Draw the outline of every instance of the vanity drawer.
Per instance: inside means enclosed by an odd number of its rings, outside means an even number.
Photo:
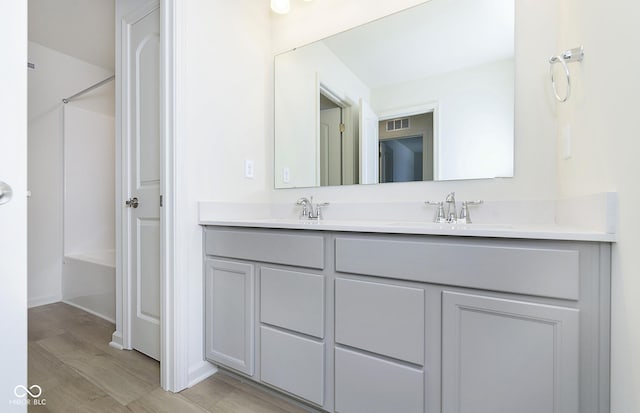
[[[260,316],[261,322],[270,324],[320,338],[324,338],[324,276],[293,271],[284,270],[266,267],[262,267],[260,271]]]
[[[424,413],[424,376],[423,371],[403,365],[345,349],[335,348],[335,412],[340,413],[388,413],[392,412],[415,413]]]
[[[385,238],[373,239],[338,237],[335,242],[336,255],[335,259],[336,271],[433,283],[574,300],[579,298],[580,249],[564,248],[558,243],[542,245],[525,242],[510,241],[510,245],[487,240],[475,242],[445,242]]]
[[[261,380],[265,382],[318,405],[322,406],[324,402],[324,344],[316,341],[263,326],[260,328],[261,334]]]
[[[320,269],[324,269],[324,239],[322,235],[306,234],[298,234],[287,231],[253,229],[249,230],[225,228],[213,228],[207,227],[205,231],[205,253],[208,255],[234,258]]]
[[[425,317],[425,295],[422,289],[404,287],[378,283],[339,279],[335,280],[335,342],[420,365],[424,363]]]

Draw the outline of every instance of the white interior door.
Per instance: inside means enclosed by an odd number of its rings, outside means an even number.
[[[3,2],[0,18],[0,54],[3,58],[0,80],[0,120],[3,128],[0,134],[0,310],[1,315],[0,330],[4,332],[0,354],[0,410],[4,412],[27,412],[25,393],[15,386],[30,386],[27,382],[27,200],[26,196],[27,170],[27,1]]]
[[[129,205],[129,227],[128,254],[129,260],[131,347],[159,361],[160,355],[160,261],[160,235],[161,231],[160,216],[160,115],[159,95],[160,85],[159,69],[160,61],[159,8],[156,7],[128,26],[126,70],[127,82],[127,95],[129,99],[128,124],[129,151],[128,180],[130,201],[138,201]]]
[[[360,155],[360,183],[365,184],[378,183],[379,157],[379,119],[377,115],[370,106],[364,99],[360,99],[360,113],[359,122],[361,150]]]
[[[321,169],[321,186],[342,185],[342,136],[341,129],[342,108],[320,110],[320,121]]]

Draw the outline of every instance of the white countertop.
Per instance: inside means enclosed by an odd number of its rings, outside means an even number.
[[[602,242],[615,242],[616,238],[615,234],[584,229],[577,227],[537,224],[533,225],[511,224],[438,224],[427,221],[377,220],[333,220],[329,219],[318,221],[285,218],[237,219],[206,219],[201,216],[199,225],[287,229],[321,231],[363,232],[374,233],[435,235],[442,236],[455,236],[559,240],[589,241]]]
[[[322,231],[363,232],[375,233],[504,238],[615,242],[617,229],[617,193],[601,193],[573,199],[541,201],[488,201],[472,210],[471,217],[474,223],[466,225],[433,223],[434,209],[421,202],[410,201],[386,202],[333,202],[323,210],[323,221],[299,220],[300,209],[293,202],[280,204],[268,203],[244,203],[203,201],[199,203],[198,221],[204,225]]]

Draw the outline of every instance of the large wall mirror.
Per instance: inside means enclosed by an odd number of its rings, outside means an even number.
[[[514,176],[514,50],[515,0],[433,0],[299,48],[275,56],[275,188],[285,188],[416,181],[474,179]]]

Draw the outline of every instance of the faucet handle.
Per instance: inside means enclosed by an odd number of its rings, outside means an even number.
[[[433,202],[435,201],[424,201],[425,205],[432,206],[436,206],[437,208],[435,213],[434,216],[433,222],[437,223],[441,223],[446,222],[446,220],[444,208],[444,203],[441,201]]]
[[[471,224],[472,222],[470,218],[468,207],[472,205],[479,205],[483,203],[483,201],[481,200],[475,200],[473,201],[463,201],[459,216],[458,223]]]
[[[322,218],[321,208],[322,208],[326,207],[330,205],[330,203],[326,202],[322,203],[318,203],[315,205],[316,209],[316,218],[317,220],[321,220]]]

